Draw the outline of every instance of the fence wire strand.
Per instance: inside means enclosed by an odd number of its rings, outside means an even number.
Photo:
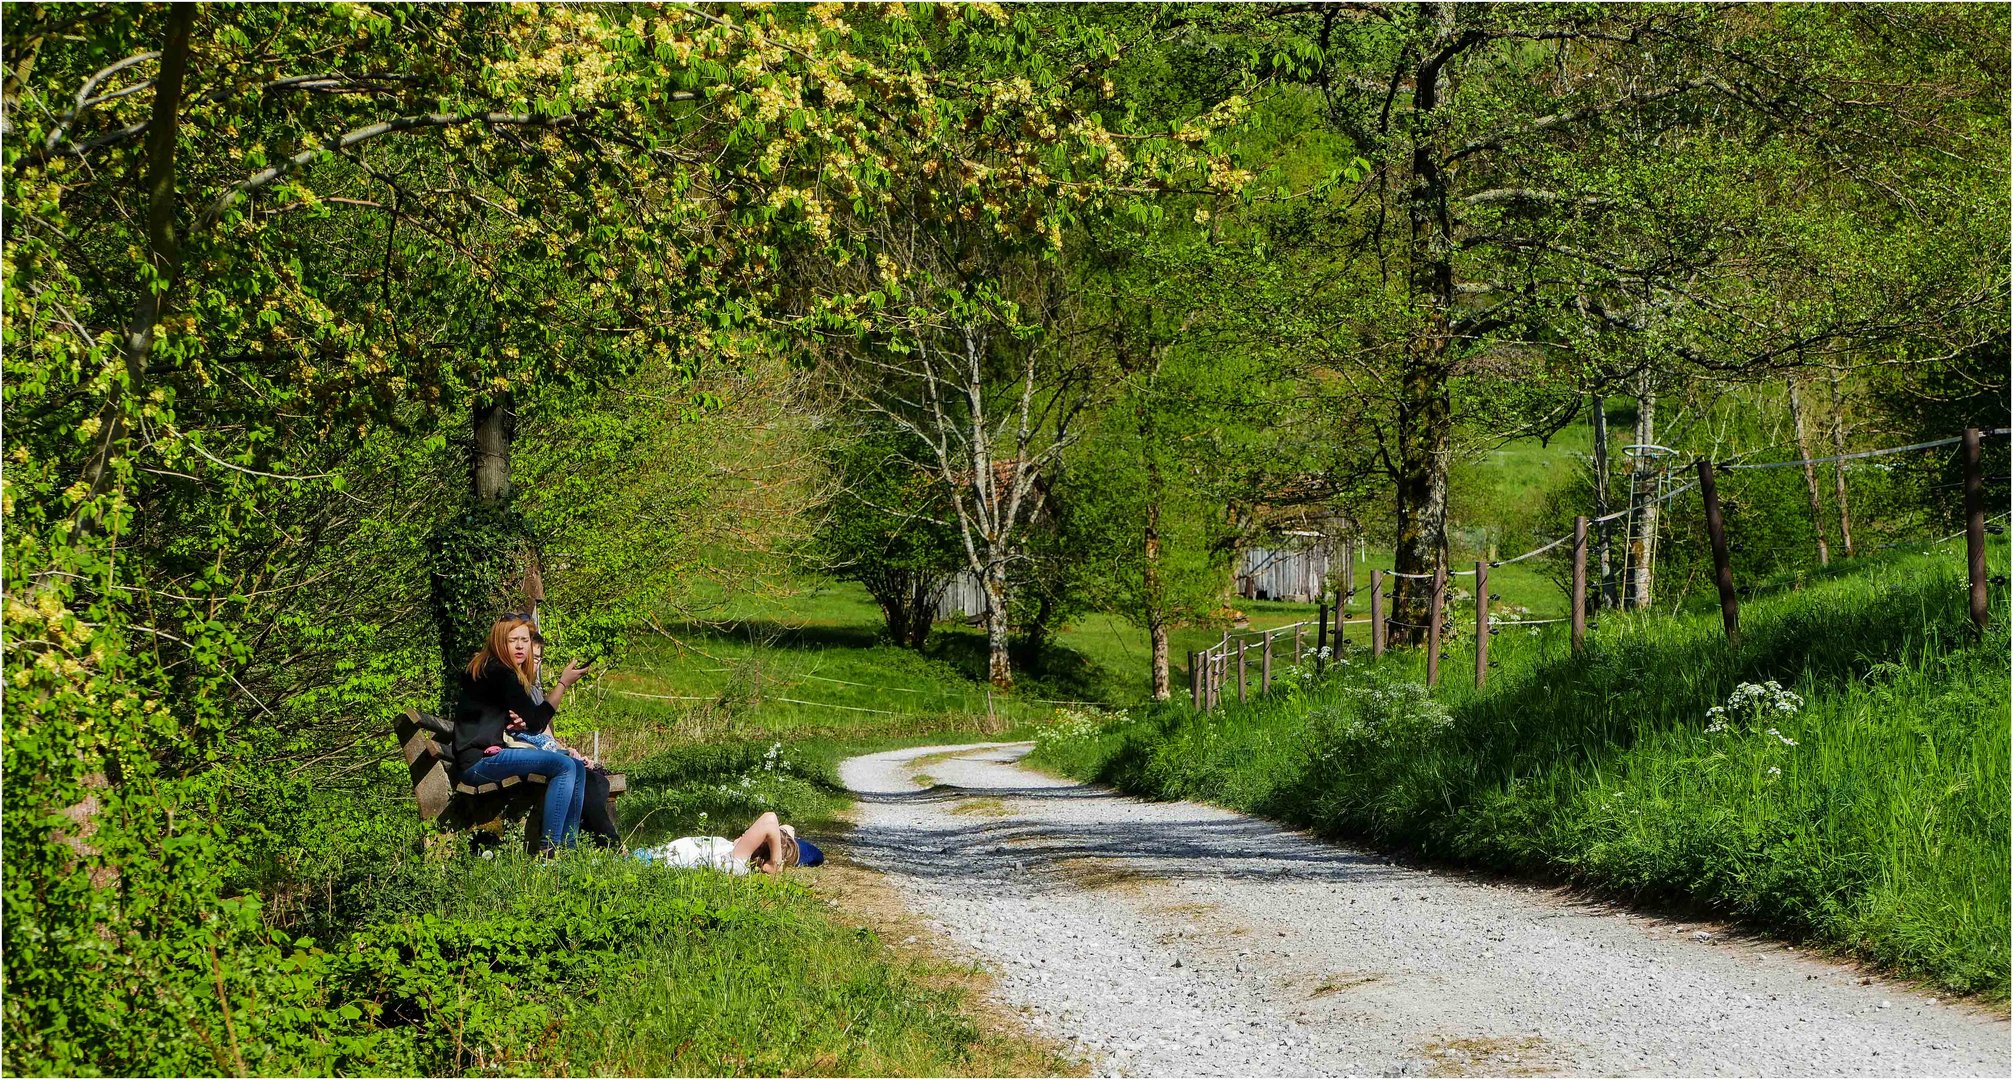
[[[1718,466],[1722,471],[1770,469],[1830,463],[1938,448],[1963,442],[1963,435],[1939,440],[1888,448],[1815,458],[1808,458],[1775,462],[1729,464]],[[1988,432],[1981,432],[1981,436],[1997,433],[1998,429],[1992,429]]]

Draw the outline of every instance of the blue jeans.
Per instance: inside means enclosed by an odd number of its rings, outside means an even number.
[[[506,777],[538,774],[548,777],[543,807],[543,849],[547,851],[573,846],[576,841],[585,793],[584,765],[568,755],[553,751],[507,747],[487,756],[463,772],[464,779],[474,783],[495,783]]]

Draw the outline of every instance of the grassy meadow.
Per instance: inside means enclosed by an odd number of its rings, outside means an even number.
[[[1396,653],[1376,664],[1360,654],[1322,676],[1287,680],[1273,697],[1201,716],[1182,706],[1144,710],[1090,738],[1043,740],[1038,762],[1154,798],[1200,798],[1420,856],[1576,882],[1622,898],[1689,905],[1788,936],[1822,943],[1946,989],[2005,998],[2008,982],[2008,641],[2003,597],[1982,640],[1968,628],[1960,557],[1945,550],[1867,559],[1807,584],[1760,589],[1743,607],[1741,647],[1727,649],[1716,613],[1603,617],[1583,659],[1571,658],[1563,628],[1507,629],[1493,638],[1491,682],[1474,690],[1472,639],[1449,647],[1439,690],[1426,694],[1420,656]],[[1994,572],[2005,572],[2006,548],[1993,550]]]

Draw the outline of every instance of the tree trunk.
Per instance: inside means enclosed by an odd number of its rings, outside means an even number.
[[[1161,541],[1159,530],[1161,511],[1158,488],[1158,469],[1149,460],[1148,471],[1150,489],[1146,506],[1143,563],[1144,616],[1151,640],[1150,673],[1152,699],[1158,701],[1170,700],[1171,694],[1164,588],[1161,570]]]
[[[1851,558],[1854,554],[1850,525],[1845,461],[1834,461],[1835,496],[1839,520],[1840,543],[1845,557]],[[1832,411],[1830,431],[1834,454],[1842,457],[1846,452],[1843,397],[1839,369],[1835,365],[1829,369]]]
[[[1400,575],[1427,575],[1444,564],[1451,429],[1448,353],[1453,339],[1454,286],[1453,247],[1443,149],[1431,133],[1444,126],[1430,119],[1438,107],[1443,68],[1462,47],[1455,41],[1459,6],[1451,4],[1421,4],[1417,13],[1436,43],[1425,51],[1413,80],[1413,106],[1420,125],[1411,152],[1407,206],[1410,247],[1408,285],[1413,303],[1425,306],[1424,317],[1406,353],[1397,420],[1399,449],[1396,483],[1397,523],[1395,566]],[[1393,607],[1400,641],[1415,644],[1422,640],[1432,603],[1430,584],[1418,576],[1398,576]]]
[[[1004,560],[996,556],[987,564],[982,582],[988,599],[986,616],[989,650],[989,678],[992,685],[1003,692],[1012,688],[1012,672],[1009,654],[1009,626],[1007,604],[1008,596]]]
[[[1611,467],[1604,395],[1594,394],[1592,400],[1593,442],[1593,515],[1597,520],[1609,514],[1609,487]],[[1602,609],[1613,609],[1619,605],[1619,582],[1613,573],[1612,554],[1613,521],[1602,521],[1597,525],[1596,548],[1598,564],[1598,606]]]
[[[1435,356],[1429,363],[1423,356],[1406,374],[1399,424],[1400,460],[1396,487],[1398,524],[1395,567],[1399,575],[1429,575],[1443,563],[1445,551],[1451,406],[1445,372]],[[1392,616],[1396,623],[1393,642],[1422,643],[1431,607],[1431,586],[1427,578],[1398,576],[1395,583]],[[1444,340],[1426,343],[1428,348],[1444,348]]]
[[[179,239],[175,231],[176,153],[182,92],[189,54],[194,4],[170,5],[146,147],[144,186],[147,196],[149,260],[158,280],[151,286],[143,282],[122,345],[126,384],[113,387],[100,411],[100,442],[85,462],[81,479],[94,496],[118,479],[112,463],[127,435],[125,400],[139,396],[156,330],[179,268]],[[98,829],[96,819],[105,809],[96,792],[112,787],[103,755],[99,755],[81,779],[85,797],[61,811],[69,826],[56,828],[52,835],[82,858],[96,863],[102,853],[91,841]],[[118,883],[122,872],[116,864],[97,863],[88,871],[92,887],[105,890]]]
[[[1645,387],[1638,392],[1638,416],[1635,434],[1637,461],[1634,479],[1635,522],[1630,540],[1630,573],[1628,607],[1637,610],[1647,609],[1653,603],[1653,577],[1659,505],[1656,501],[1660,463],[1647,449],[1655,444],[1655,395]]]
[[[939,580],[927,572],[910,572],[911,591],[906,616],[906,632],[901,641],[906,647],[921,652],[933,627],[936,606],[942,591]]]
[[[92,495],[102,492],[114,478],[110,465],[127,433],[125,401],[140,396],[156,332],[179,272],[179,237],[175,228],[179,111],[190,46],[194,5],[169,5],[166,36],[156,81],[147,137],[143,184],[147,199],[148,258],[157,280],[142,284],[122,342],[125,385],[113,388],[99,414],[99,444],[86,461],[82,478]]]
[[[1824,523],[1824,514],[1815,464],[1808,461],[1812,456],[1797,378],[1793,376],[1786,380],[1794,437],[1799,457],[1805,459],[1802,469],[1806,483],[1818,558],[1820,566],[1829,566],[1829,550]]]
[[[507,392],[493,399],[478,402],[473,409],[471,472],[472,490],[478,502],[488,504],[508,501],[512,493],[510,471],[510,451],[514,430],[514,403],[511,394]]]

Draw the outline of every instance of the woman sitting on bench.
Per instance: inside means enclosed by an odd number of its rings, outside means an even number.
[[[506,732],[513,714],[523,719],[526,731],[544,732],[566,690],[587,672],[584,666],[570,665],[559,677],[555,687],[539,701],[532,696],[531,653],[534,628],[529,621],[505,617],[494,624],[484,644],[461,673],[453,746],[454,764],[465,782],[488,785],[512,776],[541,775],[547,778],[543,805],[542,852],[549,855],[576,842],[585,791],[584,766],[566,753],[510,745]]]

